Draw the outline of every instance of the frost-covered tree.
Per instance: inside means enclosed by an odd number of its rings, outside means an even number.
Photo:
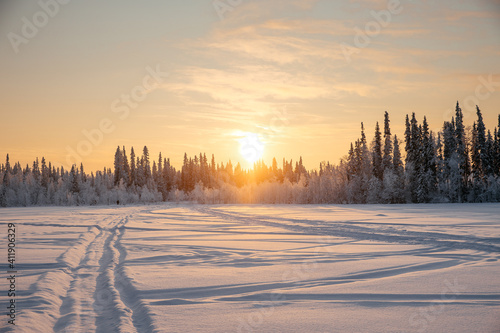
[[[401,203],[405,202],[404,195],[404,168],[403,164],[399,144],[399,140],[395,134],[394,139],[392,159],[390,163],[390,167],[384,170],[383,183],[383,191],[381,195],[381,203]]]
[[[379,124],[377,121],[375,129],[375,133],[373,143],[372,153],[373,175],[380,180],[382,180],[383,176],[383,172],[382,149],[382,145],[381,134]]]
[[[489,156],[486,139],[486,130],[481,111],[476,105],[477,122],[474,122],[472,131],[471,156],[472,174],[475,182],[483,181],[486,174],[486,168],[490,169],[488,158]]]
[[[494,128],[493,139],[493,149],[492,147],[493,163],[492,167],[493,169],[493,175],[497,178],[500,174],[500,134],[498,128]]]
[[[143,154],[141,160],[142,165],[144,174],[144,181],[147,182],[149,181],[152,175],[151,166],[150,161],[149,150],[146,145],[143,149]]]
[[[125,146],[123,146],[122,153],[122,169],[123,173],[122,178],[124,180],[124,184],[126,185],[129,184],[130,171],[130,167],[128,162],[128,158],[127,158]]]
[[[460,177],[460,183],[458,197],[460,201],[464,201],[467,195],[468,177],[470,172],[468,167],[469,165],[467,150],[465,131],[465,128],[463,124],[463,114],[458,102],[457,100],[455,119],[455,127],[456,149],[455,147],[456,155],[456,161],[458,165]]]
[[[389,115],[387,111],[385,111],[384,118],[384,138],[383,161],[383,170],[386,171],[384,170],[392,169],[393,166],[392,161],[393,146],[391,134],[390,125]]]
[[[130,159],[130,165],[129,180],[129,184],[127,185],[131,186],[136,184],[137,173],[136,170],[136,157],[133,146],[132,148],[131,146]]]
[[[121,150],[119,146],[118,146],[115,153],[114,162],[114,184],[117,185],[119,184],[120,180],[124,178],[123,159],[123,155]]]
[[[419,181],[421,173],[421,151],[420,153],[421,145],[421,129],[419,128],[415,113],[413,113],[410,121],[407,114],[406,116],[406,122],[405,139],[406,143],[405,148],[406,152],[405,175],[405,185],[407,200],[413,202],[419,202],[419,196],[420,186]]]
[[[418,169],[417,182],[421,185],[419,186],[420,192],[417,201],[420,202],[429,202],[434,197],[437,186],[437,176],[436,161],[435,144],[433,136],[431,132],[429,132],[429,128],[426,117],[424,115],[423,124],[421,130],[419,143],[420,149],[419,163],[420,167]]]
[[[131,147],[129,164],[125,148],[118,147],[115,153],[114,169],[108,168],[87,174],[82,164],[72,166],[69,172],[62,166],[57,168],[42,157],[41,164],[37,159],[23,168],[19,162],[11,164],[8,154],[4,165],[0,163],[0,206],[61,205],[80,205],[146,203],[164,200],[191,200],[204,203],[393,203],[438,201],[445,202],[471,202],[500,201],[500,134],[498,128],[487,130],[478,106],[477,111],[478,118],[472,129],[465,131],[461,111],[457,103],[456,113],[450,121],[445,122],[441,131],[435,135],[429,129],[427,118],[419,125],[414,114],[406,117],[405,143],[406,157],[403,165],[398,136],[391,137],[388,114],[384,114],[384,141],[377,123],[372,147],[368,149],[363,123],[361,123],[361,137],[351,144],[346,156],[336,166],[327,161],[320,163],[318,170],[306,170],[301,157],[295,162],[284,159],[281,168],[274,157],[270,166],[261,160],[256,162],[252,169],[243,169],[239,163],[216,163],[214,154],[209,164],[204,152],[189,158],[185,153],[182,168],[178,170],[160,153],[150,168],[149,151],[146,146],[141,156],[137,156]]]

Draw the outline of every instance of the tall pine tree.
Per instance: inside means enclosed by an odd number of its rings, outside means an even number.
[[[379,179],[380,180],[382,180],[383,176],[382,152],[381,134],[379,124],[377,121],[375,129],[375,134],[373,144],[372,157],[373,171],[373,175]]]
[[[389,115],[387,111],[385,111],[384,118],[384,139],[383,162],[383,167],[384,171],[392,168],[393,164],[392,157],[393,148],[391,136],[390,124]]]

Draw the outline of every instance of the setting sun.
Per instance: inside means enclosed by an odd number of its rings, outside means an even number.
[[[240,153],[243,158],[248,162],[252,164],[261,158],[263,154],[264,150],[264,146],[263,142],[259,138],[259,136],[255,133],[245,132],[247,133],[242,133],[243,137],[238,140],[240,144]]]

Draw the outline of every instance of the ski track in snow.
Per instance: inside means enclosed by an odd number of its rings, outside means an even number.
[[[74,332],[119,332],[142,333],[157,332],[150,317],[149,311],[137,295],[137,291],[132,284],[123,265],[127,252],[120,242],[123,235],[130,216],[107,217],[94,226],[88,227],[87,232],[81,234],[76,243],[60,255],[56,260],[60,264],[61,268],[42,274],[35,285],[30,288],[35,290],[30,298],[31,306],[23,316],[24,327],[20,330],[25,329],[31,324],[42,332],[61,332],[65,333]],[[5,330],[17,331],[11,328]]]

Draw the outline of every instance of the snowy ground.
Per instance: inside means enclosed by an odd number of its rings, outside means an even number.
[[[8,325],[8,316],[2,315],[1,332],[338,332],[500,332],[500,204],[302,206],[298,205],[171,205],[160,206],[60,208],[9,208],[0,210],[1,227],[7,234],[7,222],[16,224],[16,326]],[[8,306],[6,278],[1,280],[2,310]],[[6,276],[7,244],[2,240],[5,258],[2,262],[2,276]]]

